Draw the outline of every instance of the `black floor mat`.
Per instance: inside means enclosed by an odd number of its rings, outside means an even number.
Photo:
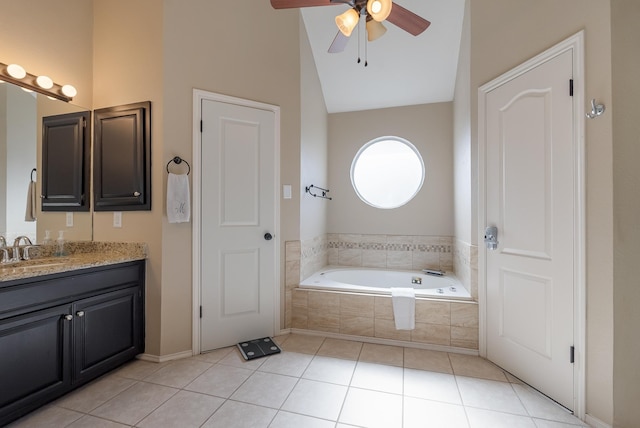
[[[255,339],[250,341],[237,343],[237,345],[242,355],[246,360],[250,360],[274,354],[280,353],[282,351],[275,342],[269,337],[259,339]]]

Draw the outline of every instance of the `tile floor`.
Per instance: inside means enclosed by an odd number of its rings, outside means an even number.
[[[471,356],[294,334],[275,338],[283,349],[283,353],[246,362],[234,346],[186,359],[159,364],[135,360],[13,423],[9,427],[136,427],[349,428],[355,427],[410,428],[418,427],[463,428],[489,427],[572,428],[586,425],[557,405],[486,360]]]

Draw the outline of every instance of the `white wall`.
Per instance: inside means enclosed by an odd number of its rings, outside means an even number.
[[[470,51],[471,37],[469,0],[465,4],[465,8],[458,65],[454,95],[454,119],[453,128],[454,150],[454,200],[455,238],[468,244],[477,244],[477,234],[471,226],[475,223],[474,219],[477,214],[476,205],[472,198],[471,131],[470,127],[471,113],[470,103],[471,99],[470,76]]]
[[[453,103],[438,103],[432,104],[355,112],[329,114],[329,187],[333,200],[329,201],[328,232],[335,233],[452,236],[454,228],[453,213]],[[374,208],[361,201],[351,185],[350,169],[353,158],[364,144],[377,137],[390,135],[399,136],[413,143],[422,155],[426,170],[426,178],[422,189],[412,201],[399,208],[388,210]]]
[[[325,188],[328,184],[327,167],[328,145],[328,117],[320,83],[311,49],[302,18],[300,18],[300,54],[301,112],[300,165],[300,181],[299,185],[300,201],[300,241],[311,239],[326,234],[328,204],[326,200],[318,199],[305,192],[305,187],[312,184]],[[292,200],[283,200],[282,204],[291,204]]]

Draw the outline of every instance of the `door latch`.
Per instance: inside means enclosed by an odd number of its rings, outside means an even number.
[[[498,247],[498,231],[496,226],[490,226],[485,229],[485,233],[484,240],[487,250],[496,250]]]

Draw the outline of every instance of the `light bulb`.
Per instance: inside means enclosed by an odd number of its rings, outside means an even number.
[[[359,20],[358,12],[354,9],[350,9],[335,18],[336,24],[341,32],[348,38],[357,24]]]
[[[17,79],[21,79],[25,77],[26,76],[26,72],[24,68],[17,64],[9,64],[7,67],[7,73],[12,77]]]
[[[367,11],[370,16],[376,21],[381,22],[387,19],[391,12],[392,6],[392,0],[368,0],[367,5]]]
[[[36,80],[37,85],[44,89],[50,89],[53,87],[53,83],[52,79],[47,76],[42,75],[37,77]]]
[[[73,97],[77,95],[77,91],[76,88],[71,85],[66,85],[62,86],[61,90],[64,95],[68,97]]]

